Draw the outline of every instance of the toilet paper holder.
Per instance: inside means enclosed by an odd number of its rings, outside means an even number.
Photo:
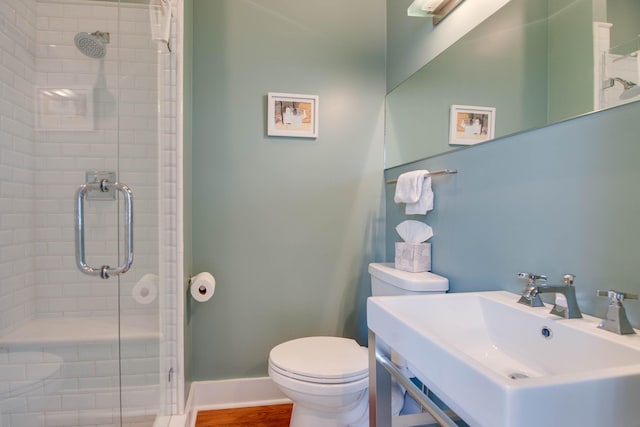
[[[202,272],[198,274],[189,278],[189,284],[191,297],[198,302],[205,302],[209,300],[213,295],[215,291],[216,281],[212,274],[208,272]]]

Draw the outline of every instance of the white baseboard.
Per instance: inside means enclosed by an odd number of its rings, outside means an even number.
[[[291,403],[291,401],[286,397],[269,377],[239,379],[192,382],[186,407],[187,419],[184,427],[194,427],[198,411],[220,409]]]
[[[167,416],[157,417],[152,427],[186,427],[188,418],[186,414],[184,415],[173,415]]]

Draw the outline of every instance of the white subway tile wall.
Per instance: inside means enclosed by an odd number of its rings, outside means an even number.
[[[34,221],[35,193],[34,188],[35,146],[33,125],[35,118],[34,88],[36,77],[35,61],[36,49],[36,0],[9,0],[0,2],[0,212],[0,317],[0,331],[14,327],[32,317],[36,312],[35,251]]]
[[[81,0],[1,0],[0,7],[0,292],[0,421],[2,426],[25,426],[120,425],[119,407],[121,399],[128,425],[150,426],[149,417],[155,414],[165,415],[176,411],[175,382],[167,383],[168,370],[176,366],[177,223],[176,218],[177,177],[176,92],[176,55],[169,53],[166,46],[151,39],[148,5]],[[134,266],[119,280],[104,280],[83,275],[75,268],[74,219],[75,190],[85,181],[85,172],[93,170],[117,172],[117,179],[131,187],[134,194]],[[62,332],[44,344],[1,344],[1,337],[37,318],[50,318],[51,326],[60,318],[77,318],[80,329],[87,317],[116,318],[117,314],[155,319],[154,325],[161,330],[162,339],[145,337],[123,341],[121,345],[98,336],[90,343],[70,342]],[[86,250],[88,265],[118,265],[122,260],[122,201],[86,201]],[[89,95],[94,111],[74,110],[73,121],[62,114],[55,130],[43,118],[42,90],[72,89]],[[86,57],[75,48],[73,40],[78,31],[90,33],[99,30],[111,33],[104,60]],[[133,287],[145,274],[159,275],[159,297],[149,304],[140,304],[132,298]],[[123,398],[118,393],[119,355],[121,359]],[[175,21],[170,42],[175,46]],[[126,334],[127,322],[123,322],[122,333]],[[60,369],[54,369],[60,357]]]
[[[157,369],[159,361],[157,340],[152,337],[148,340],[140,339],[127,344],[127,355],[122,357],[122,373],[120,378],[118,358],[119,347],[117,341],[112,341],[45,346],[16,346],[0,350],[0,359],[5,360],[0,366],[0,373],[6,380],[0,394],[3,426],[15,427],[58,426],[119,426],[121,414],[119,388],[121,384],[127,395],[122,400],[122,416],[128,426],[133,422],[150,427],[158,411],[157,405],[159,392]]]
[[[603,87],[607,86],[606,82],[613,77],[617,77],[637,83],[640,78],[640,57],[637,49],[633,54],[623,55],[618,52],[620,47],[611,46],[610,36],[612,24],[608,23],[596,22],[594,25],[594,38],[596,46],[596,67],[595,72],[596,80],[596,84]],[[626,99],[619,99],[624,90],[622,83],[616,82],[613,86],[605,89],[601,89],[601,93],[596,98],[599,102],[599,108],[607,108],[639,100],[638,96]],[[631,44],[625,44],[624,48],[632,49]],[[636,49],[638,48],[637,43],[640,39],[639,37],[636,41]]]
[[[151,37],[149,26],[149,13],[146,7],[90,2],[38,2],[37,24],[36,93],[44,88],[51,90],[82,88],[92,91],[95,108],[92,130],[54,130],[36,129],[36,169],[34,183],[36,198],[35,232],[36,236],[37,316],[101,316],[113,314],[118,307],[125,313],[135,311],[157,312],[157,301],[142,307],[130,297],[133,286],[144,274],[159,272],[158,214],[159,198],[158,71],[158,47]],[[74,194],[79,185],[85,183],[85,173],[92,170],[117,172],[117,180],[128,185],[134,193],[134,209],[135,263],[131,271],[121,277],[119,292],[116,279],[107,281],[80,274],[75,266],[74,223]],[[104,265],[115,266],[121,264],[124,256],[124,246],[118,244],[123,214],[116,201],[87,201],[85,208],[87,264],[98,267]],[[104,59],[96,59],[85,56],[74,46],[74,36],[79,32],[91,33],[95,31],[109,32],[110,38]],[[44,236],[60,233],[61,239],[47,241]],[[46,63],[45,69],[54,71],[41,71],[40,62]]]

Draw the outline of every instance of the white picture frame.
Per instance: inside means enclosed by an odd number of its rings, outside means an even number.
[[[451,105],[450,114],[449,145],[472,145],[494,139],[495,133],[495,123],[496,109],[492,107],[473,106],[463,105]]]
[[[301,94],[269,92],[267,98],[268,105],[267,112],[267,136],[279,136],[305,138],[317,138],[319,127],[318,119],[319,103],[319,96]]]

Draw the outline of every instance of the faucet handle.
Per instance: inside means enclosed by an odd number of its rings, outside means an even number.
[[[568,273],[564,275],[563,276],[563,283],[568,286],[574,285],[573,284],[575,279],[575,275]]]
[[[610,304],[621,304],[625,299],[636,300],[640,297],[636,294],[634,294],[619,292],[614,290],[604,291],[598,290],[596,293],[597,296],[608,297]]]
[[[609,298],[609,305],[606,317],[600,323],[597,327],[619,334],[636,334],[627,317],[625,309],[622,303],[625,299],[638,299],[638,295],[620,292],[614,290],[604,291],[598,290],[596,293],[597,296],[605,296]]]
[[[527,279],[528,285],[523,289],[522,294],[518,302],[525,305],[533,307],[544,307],[544,304],[538,294],[538,290],[536,286],[536,281],[540,280],[544,281],[548,280],[546,276],[532,273],[525,273],[519,272],[516,277]]]
[[[519,278],[527,279],[529,285],[535,285],[535,282],[539,280],[543,281],[547,281],[547,276],[533,273],[526,273],[521,272],[517,273],[517,275],[518,279]]]

